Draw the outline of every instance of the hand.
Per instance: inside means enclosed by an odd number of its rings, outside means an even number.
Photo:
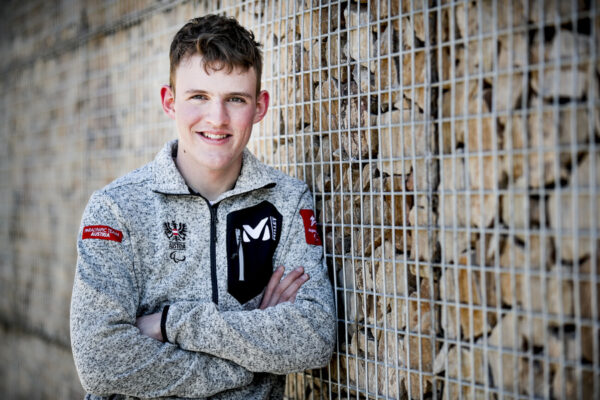
[[[282,281],[282,277],[284,272],[284,267],[281,266],[273,273],[265,291],[260,307],[261,310],[288,301],[293,303],[295,301],[298,290],[309,278],[308,274],[304,273],[303,267],[299,267],[290,272]]]
[[[140,330],[142,334],[157,340],[164,342],[162,335],[160,326],[161,322],[162,312],[151,314],[143,316],[137,318],[135,326]]]

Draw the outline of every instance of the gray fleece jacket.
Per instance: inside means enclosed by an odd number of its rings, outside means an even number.
[[[83,216],[78,241],[78,259],[71,306],[71,337],[74,360],[88,399],[114,398],[273,399],[282,397],[285,374],[326,365],[333,351],[335,318],[332,292],[314,219],[312,197],[305,184],[261,163],[248,150],[244,152],[242,169],[234,188],[221,195],[212,205],[201,196],[191,193],[174,162],[177,141],[167,144],[151,163],[115,181],[92,195]],[[287,302],[264,310],[258,310],[264,289],[274,269],[282,264],[287,272],[302,265],[311,278],[301,288],[294,303]],[[135,326],[136,317],[161,311],[163,317],[161,327],[168,342],[162,343],[143,335]]]

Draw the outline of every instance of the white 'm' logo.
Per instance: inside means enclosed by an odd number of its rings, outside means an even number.
[[[250,242],[250,237],[253,239],[258,239],[262,235],[262,241],[270,240],[271,237],[269,228],[266,223],[270,217],[266,217],[260,221],[257,226],[253,228],[249,225],[243,225],[243,242]]]

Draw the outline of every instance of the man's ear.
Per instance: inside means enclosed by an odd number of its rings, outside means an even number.
[[[175,109],[174,105],[175,101],[175,95],[173,89],[168,85],[161,86],[161,92],[160,90],[162,106],[164,111],[170,118],[175,119]]]
[[[262,90],[258,95],[257,98],[256,111],[254,119],[254,123],[260,122],[265,116],[268,109],[270,99],[269,94],[266,90]]]

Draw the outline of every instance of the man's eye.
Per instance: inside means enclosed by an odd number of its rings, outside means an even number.
[[[244,103],[247,101],[243,98],[241,97],[233,97],[229,100],[232,102],[239,103]]]
[[[197,94],[199,95],[195,95],[190,98],[190,99],[197,100],[205,100],[207,96],[201,95]]]

